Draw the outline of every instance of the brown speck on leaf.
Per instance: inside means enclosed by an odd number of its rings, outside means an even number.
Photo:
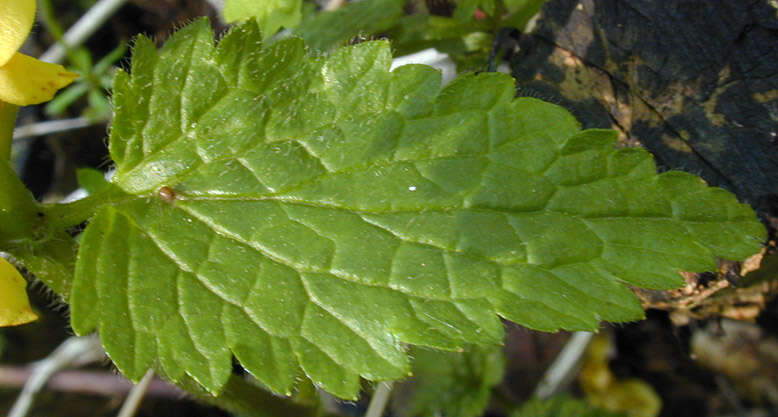
[[[175,191],[171,188],[167,186],[162,186],[157,192],[157,196],[162,200],[170,204],[174,203],[176,199],[176,195]]]

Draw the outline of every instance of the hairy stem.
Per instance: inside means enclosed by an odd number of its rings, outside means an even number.
[[[119,188],[115,186],[109,186],[101,190],[82,199],[67,203],[63,203],[44,205],[43,209],[46,216],[47,225],[49,228],[61,230],[76,226],[88,220],[96,214],[99,208],[107,204],[117,205],[130,197]]]
[[[10,158],[11,146],[16,116],[18,107],[12,104],[0,102],[0,159],[5,160],[9,160]]]

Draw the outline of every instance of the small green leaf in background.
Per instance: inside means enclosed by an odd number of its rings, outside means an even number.
[[[176,33],[159,51],[143,36],[135,42],[131,73],[118,72],[114,87],[115,114],[109,145],[117,170],[111,183],[124,194],[100,210],[82,234],[71,301],[71,324],[79,335],[99,330],[105,348],[120,370],[136,381],[153,365],[174,381],[188,376],[217,394],[231,375],[233,355],[253,375],[277,393],[290,393],[302,372],[323,389],[344,398],[357,398],[361,378],[377,381],[407,378],[411,370],[407,344],[451,350],[503,342],[501,317],[538,330],[593,330],[603,320],[622,322],[643,318],[643,310],[628,286],[671,288],[684,283],[678,271],[715,270],[715,257],[740,260],[758,251],[766,233],[751,209],[724,190],[708,187],[698,177],[674,171],[657,175],[652,157],[643,149],[616,149],[616,133],[604,130],[580,130],[577,121],[561,107],[530,98],[515,98],[514,79],[500,72],[461,76],[442,89],[439,71],[413,64],[390,71],[391,55],[388,42],[367,42],[337,50],[331,56],[308,55],[303,41],[291,37],[262,47],[259,30],[253,19],[232,29],[215,47],[209,23],[201,19]]]
[[[414,378],[395,389],[392,406],[395,415],[402,417],[418,417],[438,415],[444,415],[448,417],[476,417],[482,415],[488,404],[491,394],[491,389],[502,381],[505,365],[505,359],[501,346],[471,346],[464,352],[448,352],[415,347],[411,353],[414,358],[413,367]]]
[[[583,401],[567,396],[562,395],[544,400],[533,399],[527,402],[518,410],[511,414],[511,417],[627,417],[626,414],[610,412],[596,408]]]
[[[473,19],[475,11],[479,9],[487,15],[493,15],[496,10],[495,0],[461,0],[454,12],[454,18],[461,21]]]
[[[369,35],[387,30],[396,24],[404,14],[403,9],[406,0],[365,0],[357,2],[349,3],[343,7],[332,11],[326,11],[312,15],[308,19],[303,21],[295,31],[296,35],[301,37],[305,40],[307,45],[318,50],[327,51],[359,35]]]
[[[76,171],[77,180],[80,187],[84,188],[89,194],[94,194],[106,189],[110,185],[105,178],[105,174],[98,170],[91,168],[83,168]]]
[[[272,36],[282,27],[289,28],[293,28],[300,24],[302,17],[301,13],[303,0],[226,0],[223,10],[224,19],[228,22],[233,22],[249,18],[256,18],[266,37]]]
[[[458,72],[477,71],[484,71],[488,64],[488,58],[494,40],[492,22],[488,20],[475,20],[472,15],[463,20],[451,17],[445,17],[422,14],[406,15],[398,21],[397,25],[387,32],[393,43],[393,49],[396,55],[404,55],[428,48],[434,48],[441,52],[448,54],[452,60],[456,63]]]
[[[448,54],[457,67],[457,72],[479,72],[487,69],[490,55],[494,46],[496,33],[506,27],[514,27],[523,31],[530,19],[538,13],[545,0],[513,0],[498,2],[491,0],[461,0],[457,5],[452,17],[446,17],[420,13],[403,16],[392,28],[387,30],[388,37],[392,40],[394,53],[399,56],[409,54],[427,48],[434,48],[441,52]]]
[[[505,25],[517,28],[524,31],[529,20],[539,12],[546,0],[504,0],[505,5],[508,10],[508,15],[504,20]]]
[[[50,0],[40,0],[40,17],[45,27],[59,43],[66,46],[66,54],[70,63],[69,69],[80,76],[73,84],[66,88],[46,104],[45,110],[48,115],[61,115],[72,105],[85,95],[88,104],[81,115],[91,120],[106,120],[110,118],[112,109],[108,96],[112,83],[115,70],[113,65],[124,56],[127,46],[125,42],[120,42],[118,46],[102,58],[95,64],[91,52],[84,47],[76,48],[69,47],[63,39],[64,33],[58,22]]]

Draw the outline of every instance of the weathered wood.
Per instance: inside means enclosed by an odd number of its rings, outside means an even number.
[[[512,57],[512,71],[520,82],[519,93],[555,101],[571,109],[585,127],[613,127],[621,132],[623,141],[628,144],[640,143],[652,152],[662,169],[680,169],[700,175],[710,183],[730,190],[768,216],[778,215],[778,11],[774,0],[739,1],[723,0],[550,0],[544,7],[536,29],[520,41],[520,52]]]
[[[572,111],[585,127],[609,127],[618,130],[625,145],[642,145],[654,154],[660,169],[680,169],[702,176],[708,183],[728,189],[756,208],[775,235],[778,224],[778,9],[778,2],[771,0],[734,1],[730,0],[548,0],[535,29],[520,39],[518,52],[510,56],[512,72],[519,82],[519,94],[534,96],[563,105]],[[754,319],[778,288],[770,283],[732,288],[741,265],[723,262],[721,271],[713,276],[686,274],[686,288],[672,291],[636,291],[645,307],[669,310],[679,324],[691,318],[722,316]],[[771,243],[766,253],[777,250]]]

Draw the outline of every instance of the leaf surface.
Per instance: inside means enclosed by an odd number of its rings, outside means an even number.
[[[401,379],[410,373],[406,343],[457,351],[470,344],[498,344],[504,336],[499,316],[536,329],[595,329],[600,320],[625,321],[642,318],[643,311],[627,285],[666,289],[683,283],[677,272],[714,269],[714,256],[740,260],[759,249],[765,231],[750,209],[724,190],[711,188],[691,175],[675,172],[656,175],[652,157],[641,149],[616,149],[613,131],[581,130],[571,115],[560,107],[529,98],[514,99],[513,79],[503,74],[464,75],[442,89],[438,71],[416,64],[390,71],[390,46],[384,42],[368,42],[338,50],[327,58],[307,55],[301,39],[286,39],[262,48],[258,29],[253,21],[236,27],[215,46],[209,25],[201,20],[177,32],[159,52],[143,37],[135,43],[131,74],[120,72],[115,79],[115,109],[109,149],[118,169],[112,181],[127,196],[100,210],[83,234],[72,293],[72,325],[80,335],[98,329],[107,351],[122,372],[136,380],[154,363],[174,381],[187,375],[217,393],[230,375],[232,356],[273,391],[289,393],[301,370],[319,386],[346,399],[357,396],[360,376],[372,380]]]

